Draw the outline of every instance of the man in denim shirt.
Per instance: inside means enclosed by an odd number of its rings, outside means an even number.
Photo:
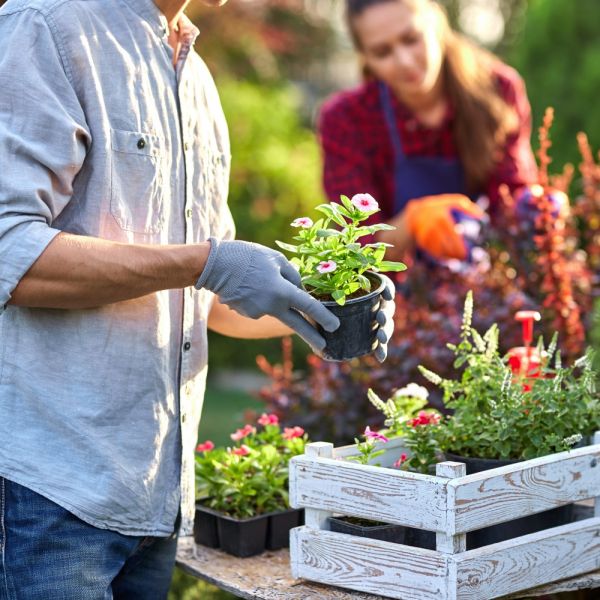
[[[177,530],[189,534],[193,520],[194,482],[193,455],[204,392],[207,358],[206,327],[227,335],[248,338],[282,335],[296,330],[318,353],[325,343],[310,321],[334,331],[338,319],[301,289],[298,273],[281,254],[262,246],[234,240],[234,226],[226,203],[230,159],[227,129],[213,80],[192,46],[198,31],[182,13],[189,0],[11,0],[0,11],[0,598],[165,598],[174,562]],[[383,360],[391,324],[379,330],[379,358]]]

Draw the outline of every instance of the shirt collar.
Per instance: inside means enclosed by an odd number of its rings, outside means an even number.
[[[168,32],[168,22],[165,16],[156,5],[153,0],[125,0],[126,3],[138,14],[150,24],[158,35],[163,35]]]

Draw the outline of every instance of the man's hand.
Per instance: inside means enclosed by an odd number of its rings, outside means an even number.
[[[460,194],[445,194],[436,196],[429,196],[412,200],[408,203],[404,212],[407,228],[415,243],[418,247],[437,259],[448,259],[453,258],[464,260],[469,256],[468,248],[463,233],[466,223],[471,222],[479,223],[485,216],[484,211],[467,197]]]
[[[375,357],[379,362],[383,362],[387,356],[387,347],[394,330],[394,321],[395,305],[394,301],[395,293],[395,286],[391,279],[384,275],[378,274],[384,281],[386,285],[381,297],[381,301],[380,307],[375,317],[379,325],[377,336],[378,344],[374,352]]]
[[[212,291],[218,296],[221,302],[245,316],[256,319],[268,314],[275,317],[296,331],[311,347],[314,351],[320,354],[325,346],[325,341],[315,328],[301,313],[318,323],[327,331],[333,331],[339,327],[339,320],[317,300],[313,298],[301,288],[301,279],[298,272],[281,253],[257,244],[241,241],[219,241],[210,237],[211,248],[205,267],[196,284],[198,289],[203,287]]]

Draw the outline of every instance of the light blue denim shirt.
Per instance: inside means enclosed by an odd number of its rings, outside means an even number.
[[[59,231],[128,243],[175,244],[201,242],[209,237],[232,238],[235,231],[227,204],[230,149],[226,124],[212,78],[195,51],[184,49],[176,71],[172,66],[173,54],[167,42],[167,21],[151,0],[9,0],[0,11],[0,308],[7,304],[16,285]],[[8,305],[0,315],[0,475],[41,493],[92,525],[134,535],[168,535],[172,530],[181,503],[183,533],[191,532],[194,495],[194,449],[204,393],[207,362],[206,320],[214,297],[209,291],[189,289],[162,292],[89,310],[28,309]]]

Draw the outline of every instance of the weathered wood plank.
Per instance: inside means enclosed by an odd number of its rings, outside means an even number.
[[[418,600],[446,600],[447,559],[439,553],[376,540],[302,527],[292,530],[291,537],[292,572],[294,576],[364,592],[382,595],[390,598]]]
[[[305,524],[310,527],[326,530],[330,529],[329,520],[333,513],[329,511],[325,511],[312,508],[305,508]],[[333,458],[333,444],[324,442],[315,442],[307,445],[305,451],[306,456],[313,459],[322,458]]]
[[[329,459],[311,459],[305,456],[293,457],[290,466],[290,504],[296,508],[315,508],[364,518],[440,531],[446,531],[446,479],[419,474]]]
[[[449,519],[447,534],[462,533],[578,501],[600,495],[600,445],[594,445],[488,471],[449,481],[448,486],[452,488],[455,499],[455,519]]]
[[[553,581],[557,581],[600,569],[600,518],[593,518],[576,523],[563,526],[455,555],[449,555],[450,571],[456,569],[457,600],[476,600],[496,598]]]
[[[436,548],[439,552],[451,554],[455,554],[466,550],[466,534],[447,535],[446,533],[436,532]],[[455,478],[465,476],[466,472],[466,464],[449,461],[436,464],[436,475],[440,477]],[[448,487],[447,506],[449,521],[453,520],[452,516],[455,509],[454,488]]]

